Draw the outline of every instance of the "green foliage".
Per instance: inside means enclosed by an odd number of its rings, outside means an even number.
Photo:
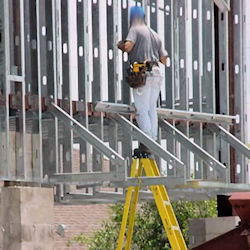
[[[132,249],[153,249],[158,250],[171,249],[159,215],[156,206],[154,202],[145,202],[140,205],[136,214],[133,237]],[[87,245],[90,250],[97,250],[116,249],[116,246],[121,223],[123,211],[123,205],[119,203],[110,206],[110,219],[103,223],[102,228],[96,232],[91,237],[87,237],[82,234],[76,236],[72,239],[69,240],[69,244],[76,243],[80,245]],[[171,202],[183,234],[185,240],[188,245],[188,220],[192,218],[196,218],[215,217],[217,214],[217,204],[215,199],[211,200],[201,201],[179,201]]]

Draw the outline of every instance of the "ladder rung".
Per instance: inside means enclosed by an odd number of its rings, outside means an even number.
[[[168,201],[164,201],[164,204],[168,206],[170,206],[172,204]]]
[[[176,226],[172,226],[172,229],[176,231],[180,231],[180,228]]]

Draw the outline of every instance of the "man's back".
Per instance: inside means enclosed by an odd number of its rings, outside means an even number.
[[[134,43],[134,47],[133,48],[130,52],[129,54],[129,58],[131,63],[136,62],[142,62],[146,60],[155,61],[159,61],[159,60],[164,52],[161,41],[158,34],[146,25],[133,25],[135,26],[131,26],[127,37],[126,40]]]

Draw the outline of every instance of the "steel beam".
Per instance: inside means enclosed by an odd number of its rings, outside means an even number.
[[[102,153],[106,155],[110,160],[117,164],[121,167],[125,167],[126,163],[125,159],[112,149],[104,144],[104,142],[92,133],[81,124],[73,118],[67,113],[62,109],[55,104],[51,102],[50,108],[50,112],[58,118],[64,123],[64,125],[72,129],[78,136],[87,141],[91,144]]]
[[[195,143],[193,142],[186,136],[180,131],[173,126],[165,120],[162,119],[158,122],[160,122],[161,127],[169,131],[173,137],[174,136],[179,142],[180,140],[181,144],[192,152],[196,154],[198,157],[209,165],[214,168],[219,172],[223,174],[225,174],[225,166],[217,160],[206,151],[199,146]]]
[[[178,168],[183,170],[184,164],[177,158],[166,150],[164,149],[156,142],[144,133],[137,127],[124,117],[118,114],[111,114],[108,116],[112,119],[113,119],[119,123],[129,134],[133,136],[139,141],[147,146],[152,152]]]

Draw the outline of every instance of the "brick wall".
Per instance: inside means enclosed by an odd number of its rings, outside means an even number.
[[[95,231],[101,228],[102,222],[109,217],[109,212],[108,205],[104,204],[93,204],[89,205],[56,205],[54,209],[55,217],[55,225],[56,229],[59,224],[64,224],[67,226],[65,232],[65,237],[62,237],[55,233],[55,250],[80,250],[87,249],[86,247],[82,247],[74,245],[70,247],[67,246],[68,239],[79,233],[83,233],[87,235],[91,235]]]

